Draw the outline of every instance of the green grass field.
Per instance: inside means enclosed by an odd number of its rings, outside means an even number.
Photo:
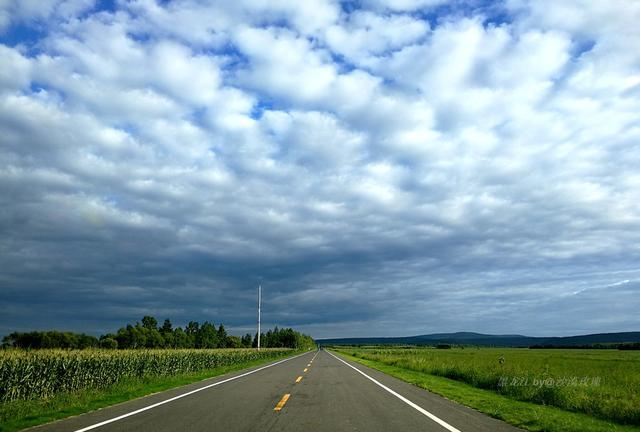
[[[8,432],[74,415],[225,373],[264,363],[293,354],[295,350],[269,348],[258,351],[254,349],[116,350],[0,350],[0,432]]]
[[[515,401],[522,401],[543,406],[557,407],[565,411],[584,414],[595,419],[600,419],[622,425],[640,426],[640,351],[594,350],[538,350],[507,348],[463,348],[444,349],[422,348],[385,348],[379,347],[361,348],[339,347],[338,351],[357,358],[369,360],[377,364],[439,377],[443,377],[468,384],[473,387],[489,391]]]

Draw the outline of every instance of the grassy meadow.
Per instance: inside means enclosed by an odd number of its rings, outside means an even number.
[[[101,349],[69,350],[55,349],[29,350],[14,349],[0,350],[0,432],[7,432],[42,423],[91,410],[224,373],[267,362],[293,354],[296,350],[279,348],[267,348],[259,351],[252,349],[163,349],[141,350],[107,350]]]
[[[358,348],[338,347],[337,351],[359,359],[371,361],[371,366],[386,365],[404,370],[445,378],[465,383],[476,388],[487,390],[516,401],[522,401],[544,406],[554,407],[622,425],[640,426],[640,351],[560,349],[474,348],[455,348],[449,349],[369,347]]]

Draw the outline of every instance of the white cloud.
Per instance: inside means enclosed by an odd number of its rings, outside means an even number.
[[[72,18],[92,8],[96,0],[3,0],[0,3],[0,14],[4,22],[0,23],[0,31],[7,28],[11,22],[26,22],[43,21],[53,19],[67,19]]]
[[[355,133],[346,129],[334,116],[318,112],[299,112],[295,111],[288,113],[271,111],[264,114],[262,121],[274,140],[279,142],[281,157],[286,161],[309,168],[337,170],[353,169],[360,160],[366,156],[366,139],[363,133]]]
[[[250,87],[265,91],[270,95],[296,103],[306,103],[315,101],[324,95],[336,77],[337,71],[325,53],[314,51],[308,39],[297,37],[294,33],[284,30],[245,28],[237,32],[235,39],[239,48],[249,59],[250,65],[248,70],[239,72],[240,82]]]
[[[599,42],[605,42],[616,41],[621,42],[620,49],[632,39],[640,36],[636,23],[640,15],[640,5],[636,2],[631,1],[609,2],[594,2],[587,0],[580,0],[559,4],[550,0],[539,1],[509,0],[505,3],[512,13],[519,14],[518,20],[514,25],[535,28],[560,30],[573,35],[578,38],[597,38]]]
[[[453,100],[460,93],[472,88],[484,88],[494,91],[550,82],[560,73],[568,60],[569,40],[560,33],[531,31],[521,34],[514,34],[504,27],[484,27],[480,19],[464,19],[453,23],[447,23],[435,29],[431,37],[423,44],[409,46],[396,53],[392,54],[390,59],[380,59],[376,69],[388,77],[407,87],[419,88],[428,98]]]
[[[365,0],[363,3],[367,6],[376,9],[399,11],[414,11],[422,9],[428,9],[442,5],[447,3],[447,0]]]
[[[85,267],[98,276],[86,283],[84,302],[110,287],[141,286],[152,292],[188,291],[198,286],[223,286],[230,312],[219,320],[234,319],[254,275],[278,282],[279,298],[312,299],[321,314],[273,304],[275,317],[322,331],[325,321],[346,322],[356,314],[361,330],[380,331],[371,323],[388,322],[405,331],[388,313],[399,311],[415,319],[415,329],[441,322],[410,305],[430,304],[463,311],[470,298],[488,307],[464,319],[470,330],[483,324],[489,314],[507,308],[512,319],[523,313],[522,327],[544,323],[543,303],[535,299],[579,291],[589,276],[610,284],[638,261],[640,134],[640,73],[634,5],[619,2],[593,6],[585,3],[566,21],[567,5],[508,2],[513,20],[495,26],[470,9],[426,22],[418,14],[398,14],[419,9],[439,10],[436,2],[368,2],[361,10],[347,11],[332,2],[239,2],[210,5],[184,0],[167,3],[140,0],[117,5],[117,12],[89,12],[89,4],[54,4],[37,11],[5,1],[3,10],[20,11],[19,22],[38,26],[37,44],[0,45],[0,217],[2,268],[12,269],[0,282],[33,295],[47,295],[29,281],[33,275],[52,282],[63,298],[69,288],[57,276],[56,257],[65,256],[66,275]],[[597,315],[594,291],[574,306],[572,329],[593,327],[581,317]],[[220,305],[191,304],[184,295],[176,304],[186,311],[224,310]],[[323,290],[346,300],[340,309],[330,299],[323,303]],[[603,266],[603,275],[589,275],[594,261]],[[350,302],[365,288],[364,302]],[[144,256],[144,271],[131,265]]]
[[[304,35],[316,34],[337,20],[339,13],[339,6],[332,0],[310,0],[302,2],[294,2],[283,0],[244,0],[233,2],[223,2],[207,4],[192,0],[176,0],[164,6],[153,0],[136,0],[126,4],[126,8],[136,15],[134,32],[146,32],[163,36],[174,36],[184,41],[197,46],[218,47],[223,46],[238,27],[248,25],[258,27],[268,25],[277,25],[285,20],[295,32]]]
[[[243,5],[251,15],[258,14],[258,16],[266,14],[274,14],[283,15],[288,18],[295,28],[300,32],[304,34],[312,34],[324,29],[335,21],[338,17],[339,9],[337,2],[330,0],[311,0],[303,2],[292,2],[285,0],[246,0]]]
[[[403,15],[380,16],[370,12],[355,12],[348,16],[348,22],[336,24],[326,28],[326,40],[328,45],[333,51],[342,55],[349,61],[358,64],[366,65],[369,56],[383,54],[390,50],[395,50],[411,43],[424,36],[429,29],[428,23]]]
[[[182,46],[168,42],[161,42],[153,47],[150,65],[152,69],[153,76],[162,87],[176,99],[184,99],[194,105],[211,103],[214,99],[220,83],[219,73],[217,64],[209,58],[204,56],[192,56],[188,49]]]
[[[19,90],[28,87],[31,81],[31,65],[28,59],[24,57],[21,53],[16,50],[0,44],[0,87],[3,91],[10,90]]]
[[[9,27],[11,24],[11,16],[9,11],[5,10],[0,10],[0,34],[4,33]]]

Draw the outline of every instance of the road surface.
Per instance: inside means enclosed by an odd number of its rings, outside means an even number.
[[[266,365],[214,378],[64,420],[34,428],[33,432],[109,432],[124,431],[147,432],[191,431],[195,432],[214,431],[234,432],[239,431],[364,431],[503,432],[514,432],[518,429],[370,368],[339,358],[328,351],[313,351]]]

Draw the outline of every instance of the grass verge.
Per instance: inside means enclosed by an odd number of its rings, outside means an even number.
[[[71,393],[62,393],[46,400],[39,400],[17,401],[0,404],[0,432],[11,432],[99,409],[155,393],[247,368],[277,361],[276,357],[245,362],[195,373],[183,374],[167,377],[150,377],[142,379],[128,379],[107,388],[98,390],[84,390]],[[294,352],[282,357],[294,356],[300,352]]]
[[[464,383],[449,379],[385,364],[377,361],[361,359],[339,351],[333,351],[342,357],[362,364],[430,391],[513,425],[527,430],[541,432],[639,432],[640,428],[629,425],[622,425],[594,418],[584,414],[571,412],[548,406],[514,400],[490,391],[476,388]]]

